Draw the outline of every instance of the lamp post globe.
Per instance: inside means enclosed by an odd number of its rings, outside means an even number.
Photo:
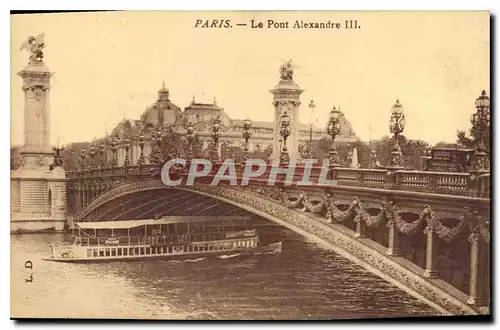
[[[219,150],[219,146],[218,144],[220,136],[220,126],[221,122],[219,116],[217,116],[213,121],[212,133],[212,137],[214,144],[214,151],[213,160],[215,161],[219,161],[220,159]]]
[[[186,131],[186,137],[188,144],[188,151],[187,160],[190,161],[192,160],[193,156],[193,150],[192,146],[194,139],[194,128],[191,122],[190,122],[187,127]]]
[[[290,161],[290,159],[288,151],[286,144],[287,138],[289,137],[290,133],[290,121],[291,119],[286,110],[285,110],[283,114],[280,119],[281,125],[281,127],[280,134],[283,139],[282,150],[281,149],[280,160],[280,164],[288,164]]]
[[[489,157],[486,152],[487,150],[486,143],[489,138],[490,134],[490,100],[484,89],[475,101],[476,112],[470,116],[470,120],[477,139],[476,151],[474,155],[473,168],[475,171],[482,172],[490,170],[490,164]]]
[[[250,154],[248,146],[248,141],[251,137],[252,135],[251,128],[251,124],[252,124],[251,120],[247,118],[243,122],[242,136],[245,141],[244,154],[244,161],[248,160],[250,158]]]
[[[334,105],[329,114],[329,120],[327,126],[327,133],[331,138],[331,143],[329,155],[330,163],[330,167],[338,167],[340,166],[339,162],[339,158],[336,149],[335,140],[336,136],[340,133],[341,124],[340,120],[343,114],[339,109],[338,111]]]
[[[396,168],[403,168],[404,159],[399,144],[399,136],[404,130],[406,124],[406,120],[404,114],[404,110],[403,106],[397,98],[396,102],[391,109],[391,116],[389,120],[389,128],[391,133],[394,134],[394,144],[393,148],[391,152],[391,157],[390,166]]]

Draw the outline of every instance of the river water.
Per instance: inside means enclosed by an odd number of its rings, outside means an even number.
[[[43,261],[49,252],[48,245],[51,241],[58,242],[63,240],[63,234],[35,234],[11,236],[11,313],[13,317],[101,318],[196,319],[328,319],[365,318],[439,315],[437,311],[341,256],[320,246],[285,228],[268,224],[258,227],[262,243],[268,242],[283,241],[283,252],[274,255],[234,256],[176,261],[147,261],[92,264],[72,264]],[[29,260],[34,265],[32,270],[25,269],[24,264]],[[32,274],[33,282],[24,282]]]

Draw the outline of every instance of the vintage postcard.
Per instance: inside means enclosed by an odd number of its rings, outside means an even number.
[[[486,11],[396,11],[392,12],[336,11],[124,11],[120,12],[11,14],[11,318],[129,319],[154,320],[330,320],[473,315],[478,320],[490,317],[490,14]]]

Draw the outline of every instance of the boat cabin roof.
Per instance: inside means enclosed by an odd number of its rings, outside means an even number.
[[[87,229],[128,229],[142,226],[181,223],[195,223],[215,221],[236,221],[249,220],[251,217],[239,216],[165,216],[158,219],[125,220],[115,221],[82,222],[74,223],[74,228]]]

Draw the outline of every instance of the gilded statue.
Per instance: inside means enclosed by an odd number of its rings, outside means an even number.
[[[44,38],[44,33],[42,33],[35,37],[31,36],[21,45],[20,50],[28,50],[30,53],[29,62],[30,64],[34,64],[39,63],[43,61],[43,48],[45,47]]]
[[[294,72],[292,66],[292,62],[291,60],[287,60],[280,68],[280,74],[281,80],[287,80],[292,81],[293,79],[293,74]]]

